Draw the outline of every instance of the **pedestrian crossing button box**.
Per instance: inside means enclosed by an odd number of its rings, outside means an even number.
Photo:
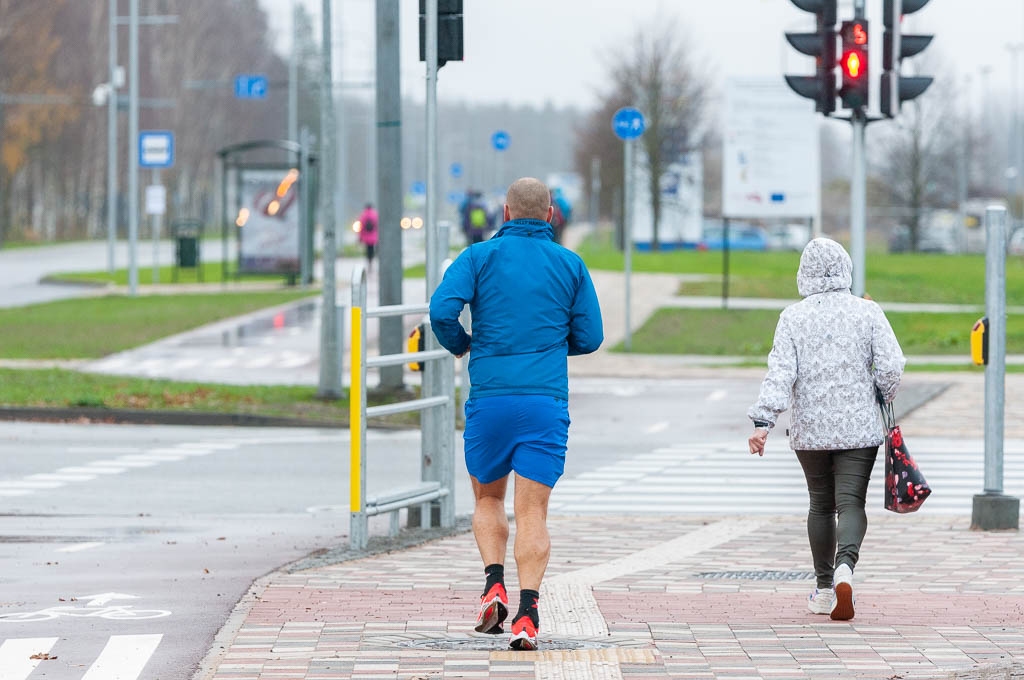
[[[988,365],[988,338],[989,322],[986,316],[976,322],[972,328],[970,336],[970,346],[972,362],[976,365]]]

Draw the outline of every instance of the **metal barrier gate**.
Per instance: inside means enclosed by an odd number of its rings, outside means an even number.
[[[390,512],[390,531],[393,536],[399,531],[399,509],[420,506],[420,527],[427,528],[432,526],[434,500],[439,502],[439,526],[452,527],[455,523],[454,493],[455,405],[454,358],[447,350],[440,348],[427,322],[424,335],[424,351],[367,357],[365,319],[429,313],[428,303],[395,305],[367,308],[366,271],[359,266],[352,274],[350,393],[350,547],[363,550],[368,544],[368,518]],[[412,488],[392,490],[371,499],[366,499],[366,422],[368,418],[414,411],[421,411],[421,484]],[[405,364],[412,362],[423,362],[421,395],[418,399],[367,407],[366,377],[368,369]]]

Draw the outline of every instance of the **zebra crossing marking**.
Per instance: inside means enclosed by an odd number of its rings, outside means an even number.
[[[54,637],[36,638],[6,639],[0,646],[0,680],[24,680],[32,673],[42,660],[43,656],[49,653],[59,638]]]
[[[163,638],[163,634],[150,634],[148,635],[123,635],[111,636],[100,655],[81,680],[136,680]]]

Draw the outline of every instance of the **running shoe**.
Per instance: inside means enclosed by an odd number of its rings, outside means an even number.
[[[528,615],[524,614],[513,622],[511,630],[512,635],[510,640],[509,647],[514,650],[525,651],[532,651],[537,649],[538,645],[537,639],[538,631],[533,622]]]
[[[809,595],[807,606],[810,612],[816,614],[830,614],[834,600],[834,590],[831,588],[816,589]]]
[[[499,634],[503,632],[502,623],[506,619],[508,611],[508,598],[504,585],[499,583],[492,586],[486,594],[481,597],[481,608],[473,629],[478,632],[492,634]]]
[[[854,614],[853,573],[849,565],[844,563],[836,567],[833,580],[835,597],[831,607],[830,616],[831,620],[849,620],[854,618]]]

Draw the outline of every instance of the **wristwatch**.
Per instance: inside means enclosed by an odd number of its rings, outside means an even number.
[[[753,422],[755,429],[763,429],[767,431],[771,431],[771,425],[768,421],[754,420]]]

